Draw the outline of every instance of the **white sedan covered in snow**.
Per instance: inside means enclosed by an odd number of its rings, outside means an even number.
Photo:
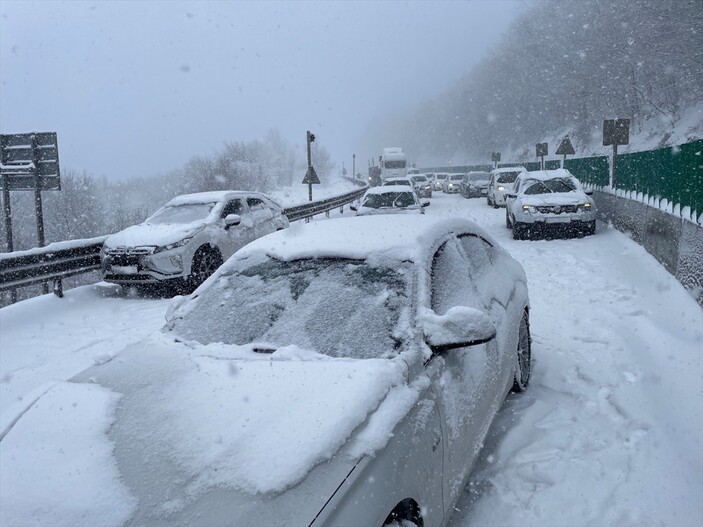
[[[384,182],[384,186],[371,188],[363,195],[358,206],[354,205],[350,206],[351,210],[356,211],[357,216],[385,214],[424,213],[424,208],[429,206],[430,202],[426,200],[420,201],[415,190],[412,186],[393,184],[386,186]]]
[[[380,526],[406,521],[429,527],[445,524],[468,478],[490,424],[509,390],[523,391],[528,384],[531,365],[528,294],[524,269],[477,225],[467,220],[395,216],[340,219],[301,225],[259,239],[238,252],[186,300],[175,299],[165,329],[121,352],[116,358],[51,387],[10,427],[3,440],[4,525],[95,525]]]
[[[110,236],[105,241],[102,252],[102,276],[105,281],[125,285],[150,285],[160,283],[169,283],[190,290],[198,286],[238,249],[257,238],[288,226],[288,222],[281,207],[266,196],[257,192],[221,191],[200,193],[178,196],[170,201],[142,223],[128,228]]]
[[[566,169],[524,172],[517,177],[512,192],[505,192],[506,202],[506,227],[513,229],[513,238],[518,239],[531,238],[549,231],[566,231],[587,234],[594,234],[596,230],[596,206],[591,196],[593,191],[585,191],[578,180]]]

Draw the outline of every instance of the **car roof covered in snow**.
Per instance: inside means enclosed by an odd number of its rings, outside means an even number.
[[[414,195],[414,191],[410,186],[398,185],[387,185],[385,186],[380,186],[369,188],[364,195],[365,196],[372,194],[383,194],[403,192],[413,193]]]
[[[289,228],[258,239],[241,249],[236,256],[224,264],[221,269],[226,270],[237,257],[247,257],[262,253],[274,258],[286,261],[308,258],[347,258],[352,259],[389,258],[395,261],[421,261],[434,246],[436,242],[448,233],[473,233],[481,235],[494,246],[498,245],[482,228],[472,221],[462,218],[447,218],[422,215],[380,215],[367,217],[341,218],[306,224],[294,223]]]
[[[528,171],[524,177],[524,179],[542,180],[546,180],[558,178],[576,178],[566,169],[556,169],[553,170]]]
[[[493,169],[491,172],[495,174],[510,172],[515,172],[522,171],[527,172],[526,168],[522,166],[516,166],[514,167],[505,167]]]
[[[221,202],[238,197],[245,197],[254,195],[259,196],[263,196],[260,194],[255,192],[241,191],[211,191],[209,192],[205,192],[188,194],[177,196],[168,202],[165,206],[172,206],[190,204]]]

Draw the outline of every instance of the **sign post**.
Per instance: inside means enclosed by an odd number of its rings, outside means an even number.
[[[544,157],[548,155],[548,143],[544,142],[545,143],[537,143],[536,146],[536,156],[541,158],[541,170],[544,170]]]
[[[617,145],[629,145],[629,133],[630,119],[615,119],[611,120],[604,120],[603,125],[603,146],[613,145],[612,167],[611,186],[614,190],[616,187],[616,180]]]
[[[0,135],[0,184],[2,191],[4,205],[3,210],[8,252],[14,251],[13,245],[10,191],[33,191],[34,195],[38,246],[43,247],[45,243],[42,199],[41,192],[45,190],[61,190],[57,136],[55,132],[33,133]],[[48,293],[48,285],[43,283],[44,293]],[[17,296],[13,290],[13,302]]]
[[[311,154],[311,143],[315,141],[315,135],[308,131],[307,132],[307,155],[308,167],[306,175],[301,183],[308,184],[309,192],[309,201],[312,202],[312,185],[321,183],[312,165]]]
[[[499,152],[492,152],[491,155],[491,160],[494,164],[494,169],[497,168],[497,164],[501,161],[501,153]]]
[[[571,142],[568,135],[561,141],[555,153],[557,155],[563,155],[562,168],[565,168],[566,155],[574,155],[575,151]]]
[[[353,160],[352,177],[354,179],[356,179],[355,162],[355,154],[353,154]]]

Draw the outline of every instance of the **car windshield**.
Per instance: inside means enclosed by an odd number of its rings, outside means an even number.
[[[523,194],[529,195],[552,193],[563,193],[575,191],[576,187],[571,180],[563,178],[554,178],[556,179],[542,180],[533,180],[534,182],[531,186],[527,187]]]
[[[364,207],[374,208],[397,207],[408,207],[416,204],[414,196],[412,192],[401,191],[403,192],[390,192],[379,194],[371,194],[367,196],[363,203]]]
[[[416,183],[422,183],[427,182],[427,178],[424,176],[415,176],[411,179]]]
[[[197,204],[186,204],[182,205],[166,206],[159,210],[152,216],[145,221],[149,224],[186,224],[207,218],[215,203],[199,203]]]
[[[397,161],[385,161],[384,164],[385,168],[390,169],[400,169],[405,168],[406,164],[406,161],[401,161],[403,160]]]
[[[497,182],[500,183],[514,183],[517,177],[521,172],[519,171],[515,171],[513,172],[505,172],[498,175]]]
[[[452,175],[450,178],[451,181],[458,181],[462,180],[464,176],[461,174],[455,174],[457,175]]]
[[[446,174],[437,174],[436,177],[436,179],[446,179]]]
[[[204,344],[217,343],[236,345],[263,343],[272,348],[293,345],[330,356],[362,359],[392,357],[404,348],[407,337],[399,327],[409,316],[408,280],[411,264],[403,264],[396,268],[376,267],[358,260],[320,258],[286,262],[273,259],[238,269],[222,276],[193,301],[194,306],[181,317],[167,324],[167,330],[183,338]]]
[[[384,182],[384,186],[399,185],[405,185],[410,186],[410,181],[408,180],[388,180]]]
[[[489,175],[486,173],[476,173],[472,174],[469,174],[467,178],[468,180],[473,182],[480,181],[484,181],[488,179]]]

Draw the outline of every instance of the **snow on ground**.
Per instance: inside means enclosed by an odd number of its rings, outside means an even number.
[[[505,226],[504,209],[491,209],[484,201],[434,193],[428,215],[461,215],[477,220],[524,265],[530,286],[534,365],[532,384],[526,393],[509,397],[493,425],[467,488],[457,505],[449,527],[476,525],[703,525],[703,312],[686,291],[654,258],[623,234],[600,223],[597,235],[581,239],[526,241],[513,241]],[[162,325],[168,300],[159,298],[128,298],[103,284],[70,290],[62,300],[49,295],[0,309],[0,431],[13,422],[40,394],[95,362],[100,362]],[[94,429],[98,430],[107,407],[96,413]]]

